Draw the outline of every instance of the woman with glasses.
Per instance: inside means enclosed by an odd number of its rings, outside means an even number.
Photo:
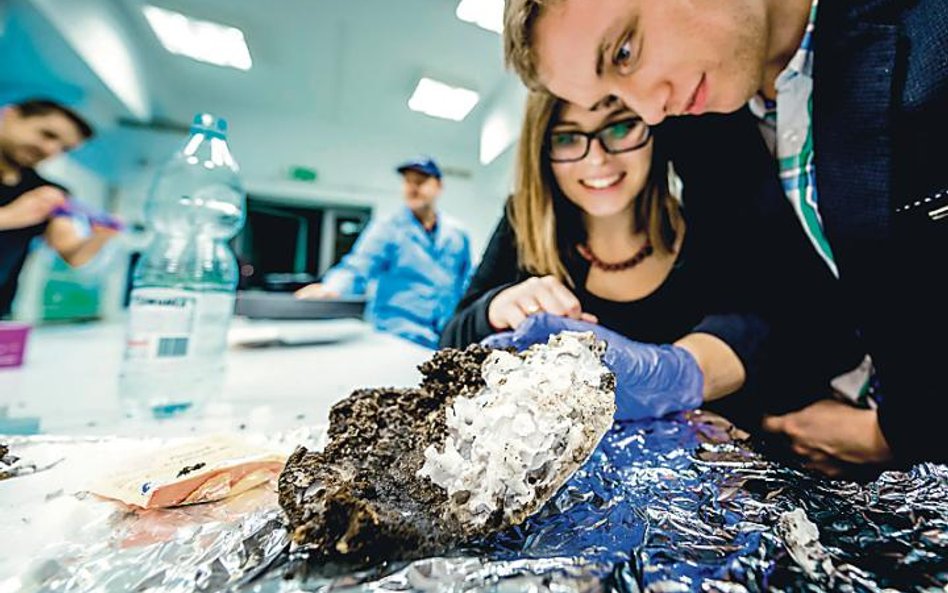
[[[524,347],[560,329],[590,328],[609,342],[611,370],[617,374],[617,418],[639,418],[702,406],[713,408],[752,433],[759,430],[761,416],[798,409],[829,394],[831,379],[859,365],[864,352],[838,299],[834,280],[801,238],[792,257],[780,258],[793,238],[801,235],[789,203],[770,204],[771,225],[758,224],[764,214],[747,185],[753,180],[728,177],[730,169],[717,166],[722,158],[742,159],[745,155],[731,151],[726,135],[710,146],[696,141],[692,125],[715,127],[711,118],[677,118],[653,130],[618,102],[590,111],[538,92],[529,94],[516,162],[514,192],[468,289],[441,337],[441,346],[462,347],[489,337],[492,344]],[[729,362],[700,356],[708,340],[721,341],[740,358],[743,368],[724,370],[729,382],[712,384],[704,379]],[[771,327],[769,333],[758,331],[762,301],[773,307],[794,307],[807,316],[797,324]],[[681,187],[669,154],[683,155],[692,176],[694,167],[704,167],[704,179],[718,175],[720,182],[704,187]],[[820,307],[811,305],[813,296],[802,288],[819,286]],[[762,294],[784,294],[784,299],[761,299]],[[729,195],[720,195],[719,187],[730,187]],[[809,329],[820,326],[819,340]]]
[[[541,312],[594,322],[637,340],[659,343],[674,341],[700,321],[709,306],[696,270],[690,264],[692,252],[674,173],[660,140],[641,119],[618,103],[592,112],[541,93],[529,94],[516,163],[515,189],[467,292],[442,336],[441,346],[461,346],[478,341],[495,332],[516,329],[528,316]]]

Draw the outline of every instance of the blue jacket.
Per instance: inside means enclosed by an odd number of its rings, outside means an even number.
[[[820,4],[814,41],[813,134],[821,218],[841,274],[837,281],[824,271],[795,219],[786,215],[788,207],[773,160],[760,135],[755,118],[746,109],[734,114],[679,118],[662,125],[665,136],[678,136],[672,157],[685,187],[690,234],[706,231],[703,221],[724,209],[736,225],[731,250],[735,257],[751,254],[757,261],[756,315],[737,315],[698,330],[723,338],[745,362],[749,382],[758,382],[767,391],[780,389],[806,369],[850,348],[839,346],[848,326],[858,329],[862,347],[872,355],[881,383],[880,423],[885,437],[900,461],[948,460],[948,448],[937,437],[944,429],[944,416],[932,412],[946,397],[944,336],[948,335],[948,284],[945,280],[948,227],[948,153],[948,3],[944,0],[848,0]]]
[[[948,218],[937,215],[948,210],[948,4],[943,0],[851,0],[821,4],[815,43],[817,54],[814,70],[814,127],[816,170],[824,227],[839,265],[841,283],[881,379],[883,398],[878,412],[882,430],[897,456],[904,460],[948,461],[948,448],[938,437],[944,430],[944,417],[930,411],[946,398],[944,337],[948,332],[946,262],[948,251]]]
[[[447,217],[439,214],[436,228],[429,234],[406,206],[390,217],[373,222],[363,231],[350,253],[324,275],[323,284],[343,295],[364,294],[372,281],[376,281],[375,294],[369,309],[371,318],[378,329],[389,332],[430,348],[437,347],[440,334],[465,290],[472,270],[469,238],[461,228]]]

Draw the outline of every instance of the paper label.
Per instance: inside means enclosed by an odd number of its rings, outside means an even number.
[[[129,309],[130,316],[126,344],[126,359],[131,360],[178,360],[216,353],[225,347],[227,327],[233,309],[234,295],[223,293],[203,293],[167,288],[139,288],[132,291]]]
[[[278,474],[285,462],[285,456],[273,452],[252,447],[233,437],[216,435],[189,441],[132,458],[119,470],[95,484],[90,490],[95,494],[144,508],[152,508],[211,501],[233,495],[264,482]]]

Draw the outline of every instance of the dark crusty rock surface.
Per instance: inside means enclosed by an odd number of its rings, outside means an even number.
[[[445,410],[457,396],[471,397],[482,388],[481,365],[491,350],[474,344],[465,350],[443,349],[419,367],[424,378],[419,389],[360,389],[333,407],[330,413],[329,440],[323,452],[311,452],[301,447],[290,456],[279,480],[279,501],[289,520],[293,540],[323,560],[361,564],[396,558],[411,559],[438,553],[497,526],[490,523],[477,527],[460,524],[444,512],[448,494],[429,480],[415,475],[424,462],[424,450],[430,445],[442,445],[446,435]]]
[[[362,389],[332,407],[326,448],[319,453],[300,448],[290,457],[279,479],[279,501],[286,515],[294,542],[321,566],[363,564],[444,554],[454,547],[517,524],[536,512],[590,456],[612,424],[615,411],[614,376],[601,361],[606,345],[591,332],[562,332],[521,352],[492,350],[476,345],[463,350],[443,349],[419,367],[424,378],[418,389]]]

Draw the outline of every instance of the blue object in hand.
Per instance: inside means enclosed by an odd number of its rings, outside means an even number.
[[[53,210],[53,216],[66,216],[76,218],[85,218],[90,225],[108,228],[118,231],[124,230],[124,224],[117,218],[105,212],[96,209],[82,203],[72,198]]]
[[[662,416],[674,412],[696,409],[703,401],[703,373],[692,355],[685,349],[672,345],[656,345],[636,342],[599,325],[545,313],[539,313],[528,317],[516,330],[492,335],[482,341],[483,345],[496,348],[513,347],[520,351],[538,343],[546,343],[551,335],[564,331],[591,332],[608,344],[603,361],[616,377],[616,420],[635,420]]]

